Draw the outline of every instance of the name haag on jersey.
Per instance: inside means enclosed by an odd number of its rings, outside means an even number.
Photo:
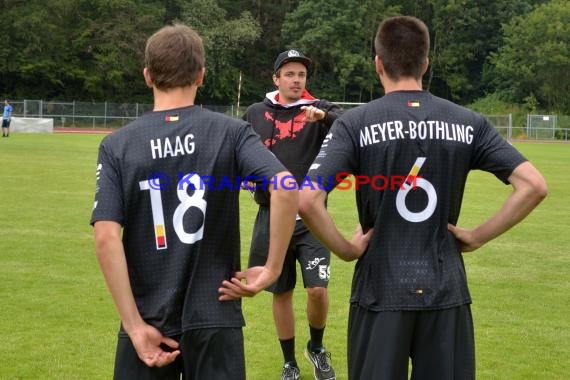
[[[154,139],[150,140],[151,155],[153,159],[157,159],[180,156],[183,155],[189,155],[194,153],[195,149],[194,134],[187,134],[183,136],[177,136],[174,138]]]

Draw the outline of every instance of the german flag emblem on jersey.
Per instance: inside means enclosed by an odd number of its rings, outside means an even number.
[[[407,107],[411,107],[415,108],[420,107],[420,102],[416,100],[411,100],[409,101],[408,101],[407,105],[409,106]]]
[[[177,115],[168,115],[165,117],[165,121],[170,122],[177,122],[179,120],[179,116]]]

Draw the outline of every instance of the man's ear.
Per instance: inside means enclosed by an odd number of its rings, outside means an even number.
[[[427,57],[426,56],[423,69],[422,74],[422,76],[426,73],[429,66],[429,58]]]
[[[377,73],[380,77],[382,77],[386,74],[385,73],[383,65],[381,58],[377,55],[375,57],[375,69]]]
[[[272,78],[273,82],[276,87],[279,87],[279,77],[277,75],[273,74]]]
[[[150,73],[147,67],[146,66],[143,70],[143,74],[145,81],[145,82],[147,86],[152,88],[153,86],[153,81],[150,75]]]
[[[198,74],[197,78],[195,82],[196,86],[198,87],[202,85],[204,80],[206,69],[205,67],[201,69],[201,70]]]

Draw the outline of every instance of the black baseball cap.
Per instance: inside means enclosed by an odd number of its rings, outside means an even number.
[[[288,50],[279,54],[276,59],[274,65],[274,74],[280,69],[280,67],[287,63],[292,62],[299,62],[305,65],[308,70],[310,63],[311,65],[311,60],[300,52],[296,50]]]

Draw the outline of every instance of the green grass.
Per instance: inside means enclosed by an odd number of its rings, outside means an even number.
[[[3,340],[0,368],[0,379],[111,379],[118,319],[94,255],[91,228],[88,223],[93,199],[96,156],[101,135],[34,135],[14,134],[8,139],[0,139],[0,326]],[[478,251],[464,255],[472,294],[476,337],[478,379],[566,379],[570,370],[570,331],[568,321],[570,310],[570,235],[567,231],[570,212],[570,183],[565,168],[570,159],[570,145],[521,143],[516,146],[543,172],[549,184],[550,195],[528,219]],[[263,293],[254,298],[244,300],[247,371],[249,380],[277,378],[281,369],[282,359],[273,323],[270,294]],[[333,257],[330,288],[330,312],[325,337],[339,379],[346,379],[346,325],[353,264],[340,261]],[[488,173],[473,172],[469,179],[460,221],[461,226],[474,226],[484,220],[499,206],[510,190]],[[329,202],[330,209],[346,236],[350,235],[356,223],[353,192],[334,191]],[[302,349],[308,338],[305,310],[306,294],[300,286],[296,291],[295,306],[297,321],[297,354],[304,380],[312,378],[309,365],[302,357]],[[242,201],[242,243],[244,264],[256,208],[249,195],[244,194]]]

